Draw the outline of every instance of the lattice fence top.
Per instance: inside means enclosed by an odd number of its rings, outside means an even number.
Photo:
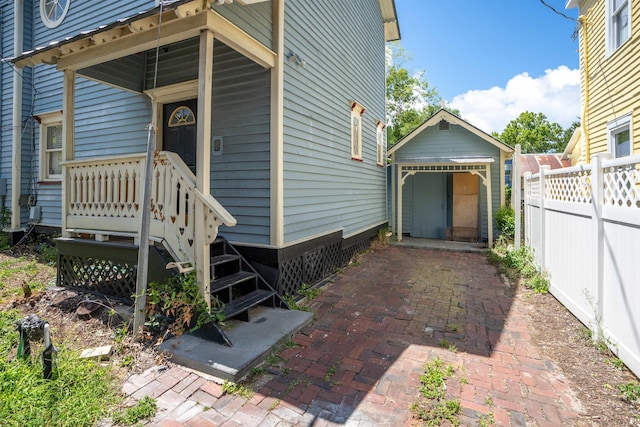
[[[545,187],[545,199],[569,202],[588,204],[592,202],[591,183],[591,174],[589,170],[581,170],[566,173],[562,173],[546,176]]]
[[[630,165],[605,167],[603,172],[604,188],[604,195],[603,204],[612,206],[632,208],[640,208],[640,174],[639,165],[632,164]]]

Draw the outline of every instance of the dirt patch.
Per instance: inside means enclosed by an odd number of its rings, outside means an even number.
[[[584,419],[597,426],[640,426],[640,405],[624,401],[617,385],[639,380],[627,368],[618,364],[615,357],[609,352],[594,344],[588,333],[588,329],[550,294],[534,294],[527,290],[524,297],[528,300],[528,312],[533,330],[532,338],[542,352],[559,366],[570,381],[582,404],[585,411]]]
[[[121,303],[89,294],[56,287],[56,267],[41,261],[38,253],[28,247],[22,246],[0,254],[0,310],[5,311],[15,309],[23,316],[36,314],[50,325],[51,337],[54,346],[63,351],[68,350],[81,351],[88,348],[111,345],[114,352],[107,362],[118,379],[123,380],[133,373],[141,372],[157,363],[165,363],[164,357],[154,350],[153,342],[135,342],[131,336],[131,324],[132,308]],[[80,305],[91,309],[91,313],[81,310],[77,312]],[[89,299],[94,304],[86,304]]]

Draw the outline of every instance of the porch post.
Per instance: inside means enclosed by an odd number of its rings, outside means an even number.
[[[275,67],[271,69],[271,106],[270,119],[271,123],[270,166],[271,172],[270,177],[271,183],[270,206],[270,240],[272,245],[281,247],[284,243],[284,221],[283,148],[283,97],[284,69],[284,0],[273,0],[272,5],[272,27],[272,47],[276,54]]]
[[[204,30],[200,34],[198,81],[198,101],[196,171],[196,188],[205,196],[210,195],[210,153],[211,139],[213,58],[214,34],[210,30]],[[195,256],[197,280],[208,307],[211,308],[210,283],[210,247],[206,240],[205,223],[205,206],[201,203],[195,203]]]
[[[392,159],[390,175],[391,175],[391,189],[392,195],[391,193],[392,198],[391,205],[391,228],[393,233],[395,233],[397,229],[396,219],[397,217],[396,213],[397,205],[396,200],[397,202],[397,198],[396,185],[393,185],[397,179],[395,172],[398,167],[395,161],[395,154],[392,154]]]
[[[19,200],[22,188],[22,182],[21,178],[22,170],[22,108],[23,96],[22,98],[23,85],[22,70],[13,67],[13,91],[12,114],[12,151],[11,156],[12,160],[11,185],[11,230],[16,231],[21,227],[21,216]],[[21,1],[14,0],[14,55],[18,56],[23,53],[23,23],[24,19],[23,10],[24,6]]]
[[[397,211],[398,209],[397,218],[398,227],[397,230],[397,241],[400,242],[402,241],[402,189],[403,185],[402,172],[402,165],[397,165],[397,198],[398,202]]]
[[[488,247],[492,249],[493,243],[493,222],[492,199],[491,164],[487,162],[486,167],[486,182],[487,204],[488,232]]]
[[[515,225],[514,244],[516,249],[520,249],[522,238],[521,233],[522,215],[521,217],[522,209],[522,200],[520,163],[521,153],[521,145],[516,143],[515,152],[512,158],[513,159],[511,176],[512,180],[512,184],[511,203],[514,210],[515,220]]]
[[[68,167],[63,163],[74,159],[75,146],[74,139],[74,112],[75,82],[76,72],[72,70],[64,70],[63,75],[63,109],[62,132],[62,151],[61,155],[63,164],[62,170],[61,199],[62,216],[61,221],[61,233],[63,237],[70,237],[70,233],[67,230],[67,222],[69,199],[68,190]]]

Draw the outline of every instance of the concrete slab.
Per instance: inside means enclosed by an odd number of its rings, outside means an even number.
[[[235,320],[229,321],[230,329],[225,331],[234,346],[229,347],[219,343],[188,334],[172,338],[164,342],[160,348],[171,355],[171,361],[178,364],[219,378],[237,382],[247,375],[252,369],[264,361],[274,347],[288,340],[299,331],[313,320],[313,314],[308,312],[258,306],[250,310],[250,322],[244,322]]]
[[[487,250],[487,245],[484,243],[462,242],[434,239],[418,238],[403,236],[402,242],[398,242],[395,237],[389,240],[389,244],[396,246],[400,246],[448,251],[457,252],[470,252],[481,253]]]

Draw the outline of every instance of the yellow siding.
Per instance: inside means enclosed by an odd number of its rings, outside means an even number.
[[[640,154],[640,0],[631,0],[631,34],[629,39],[607,58],[606,53],[606,35],[605,0],[588,0],[581,2],[580,14],[586,17],[586,26],[581,26],[580,39],[581,96],[583,107],[586,99],[587,107],[582,119],[587,129],[587,142],[589,146],[589,155],[608,151],[607,140],[607,123],[628,113],[632,113],[632,130],[633,154]],[[581,144],[576,144],[571,158],[580,158],[580,162],[587,162],[586,153],[576,152]]]

